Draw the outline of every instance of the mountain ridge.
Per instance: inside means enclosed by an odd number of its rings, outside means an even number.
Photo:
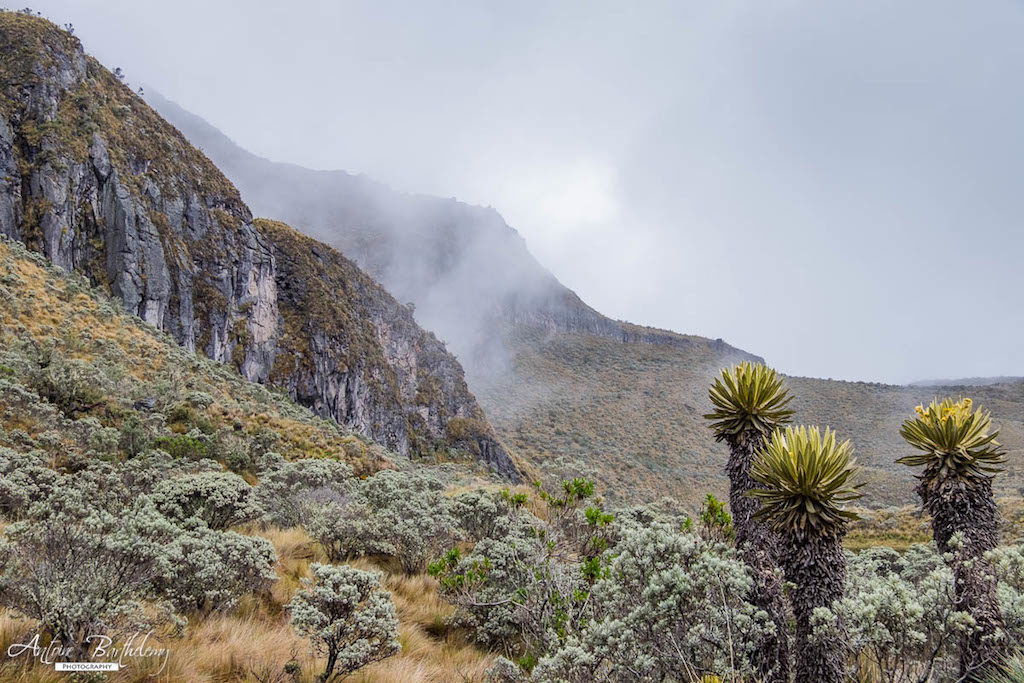
[[[366,270],[398,299],[416,302],[417,319],[451,344],[469,371],[500,369],[506,360],[503,348],[496,348],[492,328],[504,324],[595,335],[620,341],[685,346],[704,342],[705,338],[611,319],[585,303],[531,255],[522,236],[491,207],[479,207],[451,199],[402,192],[362,175],[340,170],[313,170],[289,163],[271,161],[245,150],[216,127],[149,88],[147,100],[217,162],[259,213],[287,221],[320,240],[332,244]],[[706,340],[723,352],[740,351],[719,340]],[[487,277],[478,274],[488,268]]]
[[[431,455],[450,448],[471,457],[485,456],[497,470],[516,480],[520,475],[465,383],[463,369],[438,339],[418,327],[407,309],[331,247],[322,244],[323,260],[306,262],[290,275],[314,284],[328,278],[336,285],[323,295],[335,316],[357,321],[341,335],[332,335],[323,320],[296,328],[285,323],[296,316],[296,301],[282,296],[277,260],[283,245],[255,220],[234,186],[212,162],[116,77],[88,54],[76,37],[44,19],[21,13],[0,13],[0,50],[5,56],[0,72],[0,234],[22,242],[66,270],[77,270],[119,299],[125,309],[172,336],[181,345],[236,368],[246,380],[286,387],[294,399],[404,455]],[[303,349],[290,374],[280,371],[281,359]],[[446,429],[452,419],[469,420],[473,430],[460,421],[457,440]]]

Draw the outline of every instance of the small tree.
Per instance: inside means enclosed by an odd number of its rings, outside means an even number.
[[[855,471],[850,442],[837,443],[833,432],[827,428],[822,436],[817,427],[789,427],[783,432],[777,429],[753,463],[750,476],[764,487],[748,494],[761,500],[762,508],[758,515],[768,521],[781,538],[780,560],[788,580],[796,585],[791,600],[796,623],[795,676],[796,683],[838,683],[844,680],[844,648],[838,643],[812,639],[812,617],[816,609],[829,608],[843,596],[846,571],[846,560],[842,546],[848,520],[857,516],[843,508],[843,503],[861,497],[850,483]]]
[[[291,623],[299,633],[311,639],[315,652],[327,655],[326,667],[318,680],[326,682],[336,675],[341,678],[369,664],[391,656],[401,650],[397,640],[398,623],[391,594],[380,589],[380,572],[367,572],[344,566],[315,564],[311,565],[313,580],[304,579],[304,588],[299,590],[287,607],[291,615]]]
[[[916,417],[906,420],[901,427],[901,436],[920,453],[900,458],[898,462],[911,466],[925,466],[916,490],[926,511],[931,515],[934,539],[941,553],[952,557],[951,567],[955,579],[956,608],[968,612],[977,624],[961,641],[960,678],[974,677],[987,670],[991,671],[1008,653],[1009,647],[997,594],[994,567],[984,555],[996,547],[998,514],[992,492],[992,475],[1000,471],[999,465],[1005,461],[1005,452],[996,440],[998,430],[990,432],[991,416],[980,409],[973,411],[971,399],[965,398],[955,402],[948,397],[940,402],[934,401],[927,407],[917,406]]]
[[[787,408],[791,398],[776,371],[763,365],[744,362],[730,369],[724,369],[710,388],[709,396],[715,410],[706,416],[717,440],[726,442],[730,450],[727,470],[730,482],[729,503],[732,512],[736,544],[753,573],[754,582],[747,599],[770,614],[775,629],[767,632],[756,655],[758,674],[766,681],[781,683],[788,681],[790,666],[786,624],[787,620],[778,560],[779,551],[777,534],[762,520],[756,516],[761,507],[758,500],[747,495],[756,485],[750,474],[752,458],[775,428],[788,422],[794,411]]]

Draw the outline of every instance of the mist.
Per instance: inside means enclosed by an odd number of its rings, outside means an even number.
[[[495,3],[487,5],[404,3],[110,2],[70,0],[32,4],[58,23],[72,22],[88,50],[109,67],[121,66],[132,84],[145,83],[210,122],[244,148],[274,161],[364,174],[402,191],[431,194],[495,208],[542,265],[598,311],[618,319],[726,340],[795,375],[898,382],[944,377],[1024,375],[1022,194],[1016,186],[1024,168],[1024,97],[1017,86],[1024,64],[1024,8],[1011,2],[717,3]],[[477,258],[502,259],[509,249],[487,249]]]

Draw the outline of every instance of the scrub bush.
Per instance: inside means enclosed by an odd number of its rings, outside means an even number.
[[[221,530],[256,519],[262,514],[256,502],[253,489],[241,476],[228,472],[201,472],[193,474],[187,474],[160,481],[153,489],[152,497],[158,509],[170,519],[180,523],[196,516],[212,529]]]
[[[297,592],[287,608],[291,616],[291,623],[298,632],[312,641],[314,652],[327,656],[326,668],[318,680],[326,681],[336,674],[343,677],[373,662],[387,658],[400,650],[398,639],[398,623],[391,594],[380,589],[380,572],[366,572],[349,567],[312,564],[313,580],[304,579],[304,587]]]

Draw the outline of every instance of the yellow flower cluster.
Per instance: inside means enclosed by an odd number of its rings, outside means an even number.
[[[970,417],[972,413],[972,398],[963,398],[955,402],[948,398],[939,403],[934,401],[926,408],[922,405],[915,406],[915,411],[921,421],[930,424],[943,424],[948,420],[952,418],[955,424],[960,424]]]

